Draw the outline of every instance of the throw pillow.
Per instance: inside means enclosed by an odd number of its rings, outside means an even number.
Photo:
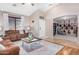
[[[0,36],[0,41],[2,41],[3,40]]]
[[[0,50],[2,50],[6,49],[4,45],[0,44]]]

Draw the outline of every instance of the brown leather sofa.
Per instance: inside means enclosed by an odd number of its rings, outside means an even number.
[[[23,38],[27,37],[29,33],[26,33],[24,29],[23,32],[25,34],[20,34],[21,36],[21,38]]]
[[[4,39],[10,39],[11,41],[15,41],[22,40],[20,39],[28,36],[28,33],[23,32],[25,33],[24,34],[20,34],[19,30],[7,30],[9,31],[5,31],[5,34]]]
[[[19,30],[7,30],[9,31],[5,31],[5,34],[4,39],[10,39],[12,41],[16,41],[21,40],[21,36],[19,32]]]
[[[0,45],[1,44],[3,45],[7,48],[3,50],[0,50],[0,55],[19,55],[20,48],[12,43],[11,41],[7,39],[7,40],[0,41]]]

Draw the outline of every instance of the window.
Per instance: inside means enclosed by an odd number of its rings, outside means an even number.
[[[20,18],[21,19],[22,18],[16,17],[9,16],[9,29],[12,30],[17,30],[18,29],[21,22]]]

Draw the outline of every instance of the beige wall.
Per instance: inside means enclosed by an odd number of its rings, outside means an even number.
[[[79,4],[75,3],[75,4],[68,4],[69,3],[65,4],[63,3],[63,4],[59,4],[47,11],[47,13],[46,12],[47,28],[46,29],[47,29],[47,32],[46,32],[48,35],[47,36],[51,38],[53,37],[53,30],[52,29],[53,28],[53,24],[52,24],[53,23],[53,19],[60,16],[64,16],[64,15],[78,15],[78,18],[79,18]],[[65,37],[59,36],[57,38],[67,39],[72,41],[76,41],[77,42],[79,39],[78,38],[79,38],[79,36],[78,37],[67,37],[65,36]],[[79,23],[79,19],[78,19],[78,23]],[[79,35],[79,32],[78,32],[78,35]],[[79,24],[78,24],[79,25]],[[79,27],[79,26],[78,27]],[[74,38],[74,39],[73,39]]]
[[[34,35],[34,36],[38,37],[39,35],[39,26],[38,21],[40,20],[39,16],[46,16],[43,14],[45,13],[39,10],[37,10],[37,11],[33,13],[30,17],[30,26],[32,27],[32,31]],[[34,20],[34,23],[32,23],[32,20]],[[45,19],[44,18],[44,20],[45,20]]]
[[[25,22],[25,27],[27,27],[30,23],[30,17],[28,16],[24,16],[24,22],[25,20],[24,24]]]

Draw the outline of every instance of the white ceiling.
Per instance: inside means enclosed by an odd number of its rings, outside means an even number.
[[[16,6],[13,6],[14,3],[0,3],[0,11],[4,11],[18,14],[23,15],[29,16],[36,11],[40,9],[40,10],[45,11],[49,9],[50,7],[55,5],[57,4],[53,4],[43,3],[35,3],[33,7],[31,4],[27,3],[24,4],[26,5],[22,5],[22,3],[16,3],[15,2]]]

